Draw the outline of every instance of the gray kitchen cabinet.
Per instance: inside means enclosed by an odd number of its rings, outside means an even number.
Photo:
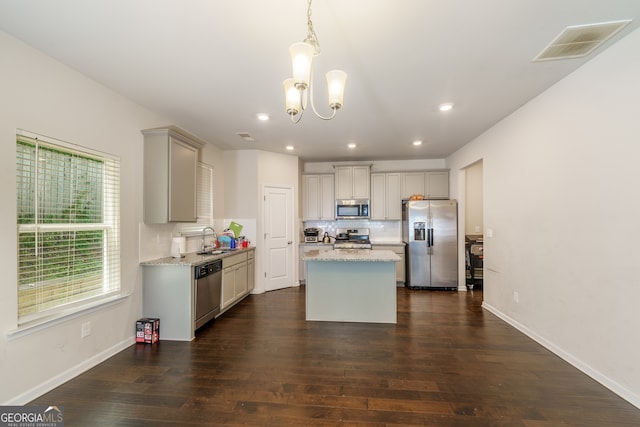
[[[196,304],[193,271],[193,265],[145,265],[143,269],[143,312],[145,316],[161,318],[161,339],[168,340],[189,341],[195,338],[195,313],[194,308]]]
[[[364,166],[335,166],[335,199],[370,199],[370,168],[369,164]]]
[[[413,195],[425,195],[425,172],[403,172],[401,178],[401,191],[402,199],[409,199]]]
[[[370,210],[371,220],[401,220],[402,209],[402,199],[400,193],[400,173],[371,173],[371,189]]]
[[[421,195],[428,199],[445,199],[449,198],[449,171],[418,171],[416,172],[403,172],[401,175],[401,199],[408,199],[413,195]]]
[[[175,127],[143,130],[144,139],[143,204],[143,215],[145,223],[152,224],[174,222],[195,222],[197,218],[196,205],[196,191],[198,151],[204,144]]]
[[[237,302],[244,296],[248,294],[248,264],[247,266],[248,257],[246,252],[245,252],[223,258],[222,273],[222,292],[221,313],[226,310]]]
[[[248,283],[247,288],[247,293],[251,293],[255,287],[255,251],[251,251],[246,255],[248,256],[247,267],[247,281]]]
[[[334,174],[304,174],[302,178],[303,180],[303,220],[335,220]]]
[[[372,244],[372,250],[388,250],[393,252],[398,255],[401,259],[396,262],[396,282],[399,284],[404,284],[405,280],[405,243],[400,243],[398,244]]]
[[[427,191],[426,196],[431,199],[449,199],[449,173],[446,171],[440,171],[438,172],[427,172],[425,177],[426,181],[425,186]]]

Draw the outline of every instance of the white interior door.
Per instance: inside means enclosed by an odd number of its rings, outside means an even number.
[[[294,270],[293,235],[294,231],[293,216],[293,188],[267,186],[264,190],[264,226],[266,279],[265,284],[265,291],[294,286]]]

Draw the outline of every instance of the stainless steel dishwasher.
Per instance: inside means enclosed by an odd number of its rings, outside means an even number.
[[[194,275],[195,281],[195,329],[199,328],[220,313],[221,305],[222,264],[222,260],[216,260],[195,267]]]

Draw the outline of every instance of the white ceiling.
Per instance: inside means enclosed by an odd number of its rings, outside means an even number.
[[[292,124],[284,110],[282,81],[291,74],[288,46],[306,37],[306,0],[0,0],[0,29],[12,35],[142,105],[167,117],[170,122],[223,149],[256,149],[284,153],[289,143],[304,161],[407,159],[446,157],[638,26],[640,19],[640,0],[316,0],[312,6],[314,27],[323,50],[316,60],[315,96],[318,109],[327,115],[324,72],[338,67],[348,73],[344,105],[333,121],[322,121],[308,111],[297,126]],[[588,58],[540,62],[531,62],[565,27],[625,19],[635,20]],[[436,108],[443,102],[455,102],[454,110],[444,115]],[[248,131],[256,141],[246,143],[235,133]],[[271,121],[263,123],[255,119],[258,112],[270,113]],[[425,141],[421,148],[410,145],[416,138]],[[345,147],[351,141],[358,145],[353,151]]]

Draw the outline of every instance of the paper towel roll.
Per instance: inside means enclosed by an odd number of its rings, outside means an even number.
[[[175,258],[181,258],[186,251],[186,238],[184,237],[174,237],[173,239],[172,237],[171,248],[171,256]]]

